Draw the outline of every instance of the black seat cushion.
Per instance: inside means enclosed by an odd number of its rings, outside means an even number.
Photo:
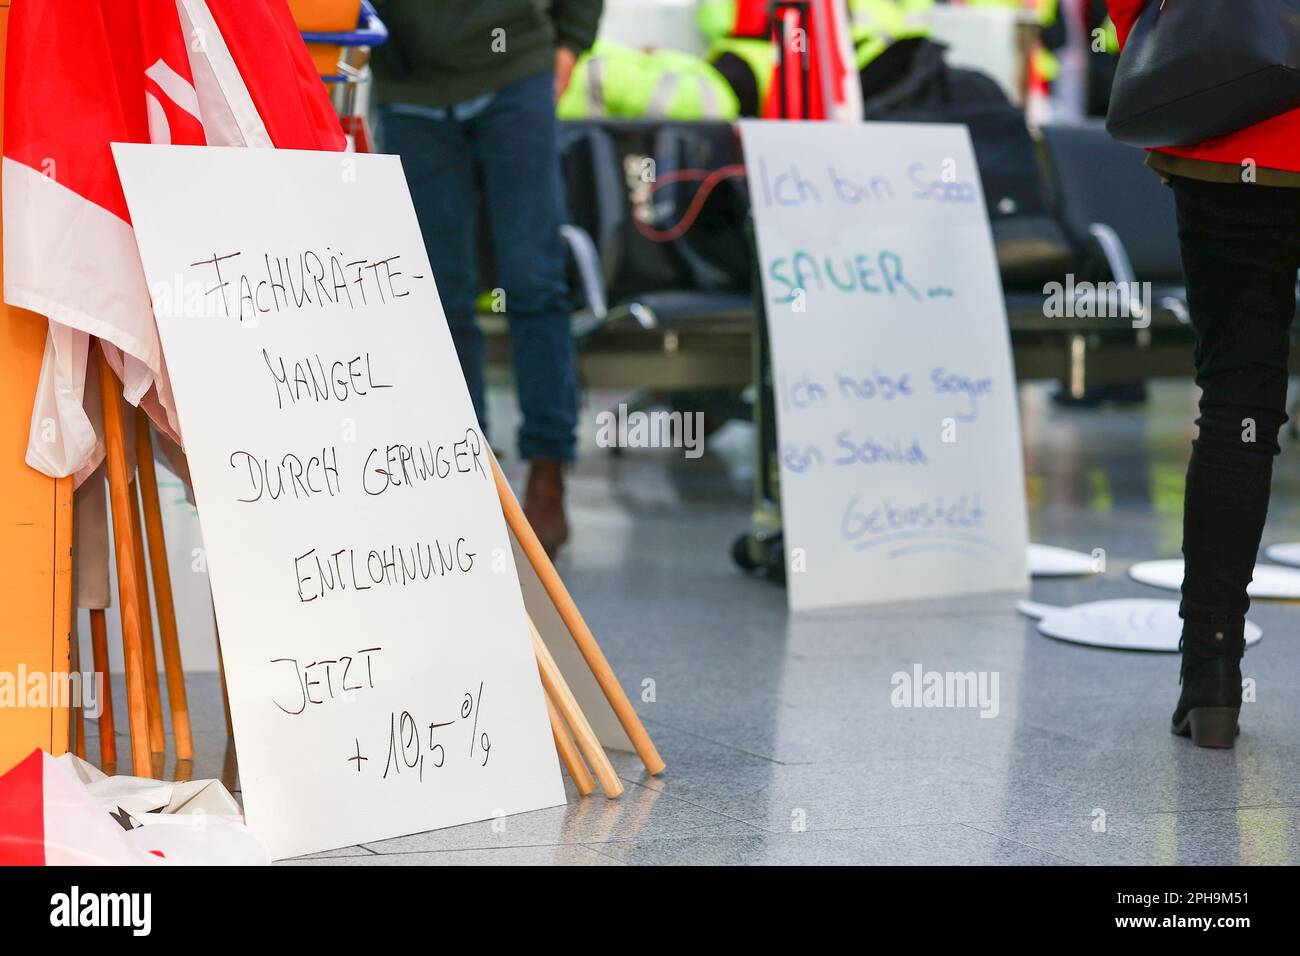
[[[1163,184],[1159,176],[1145,165],[1145,151],[1115,141],[1099,122],[1079,125],[1051,125],[1043,127],[1042,136],[1049,163],[1052,202],[1058,217],[1071,237],[1081,248],[1095,248],[1096,242],[1089,231],[1092,224],[1101,223],[1114,229],[1126,249],[1137,280],[1178,284],[1183,281],[1176,215],[1172,191]]]

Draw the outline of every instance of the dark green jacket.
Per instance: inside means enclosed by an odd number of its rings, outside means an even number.
[[[379,101],[443,106],[468,100],[503,87],[517,79],[554,68],[555,48],[561,45],[581,54],[594,43],[603,0],[375,0],[376,10],[389,29],[389,42],[374,49],[372,62]]]

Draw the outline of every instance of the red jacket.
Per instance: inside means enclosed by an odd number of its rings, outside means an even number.
[[[1251,159],[1260,167],[1300,172],[1300,109],[1296,109],[1229,134],[1188,146],[1161,147],[1159,152],[1196,159],[1239,165],[1246,159]],[[1106,0],[1122,47],[1144,4],[1145,0]]]

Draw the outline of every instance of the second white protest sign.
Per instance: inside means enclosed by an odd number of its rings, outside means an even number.
[[[1027,525],[1015,379],[995,255],[969,135],[961,126],[889,123],[805,123],[752,121],[741,124],[772,353],[779,441],[781,500],[791,608],[806,609],[1027,588]]]

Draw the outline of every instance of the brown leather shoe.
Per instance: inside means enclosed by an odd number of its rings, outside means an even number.
[[[554,559],[559,549],[568,540],[568,528],[563,499],[564,492],[562,463],[552,459],[535,458],[531,460],[523,507],[524,513],[548,556]]]

